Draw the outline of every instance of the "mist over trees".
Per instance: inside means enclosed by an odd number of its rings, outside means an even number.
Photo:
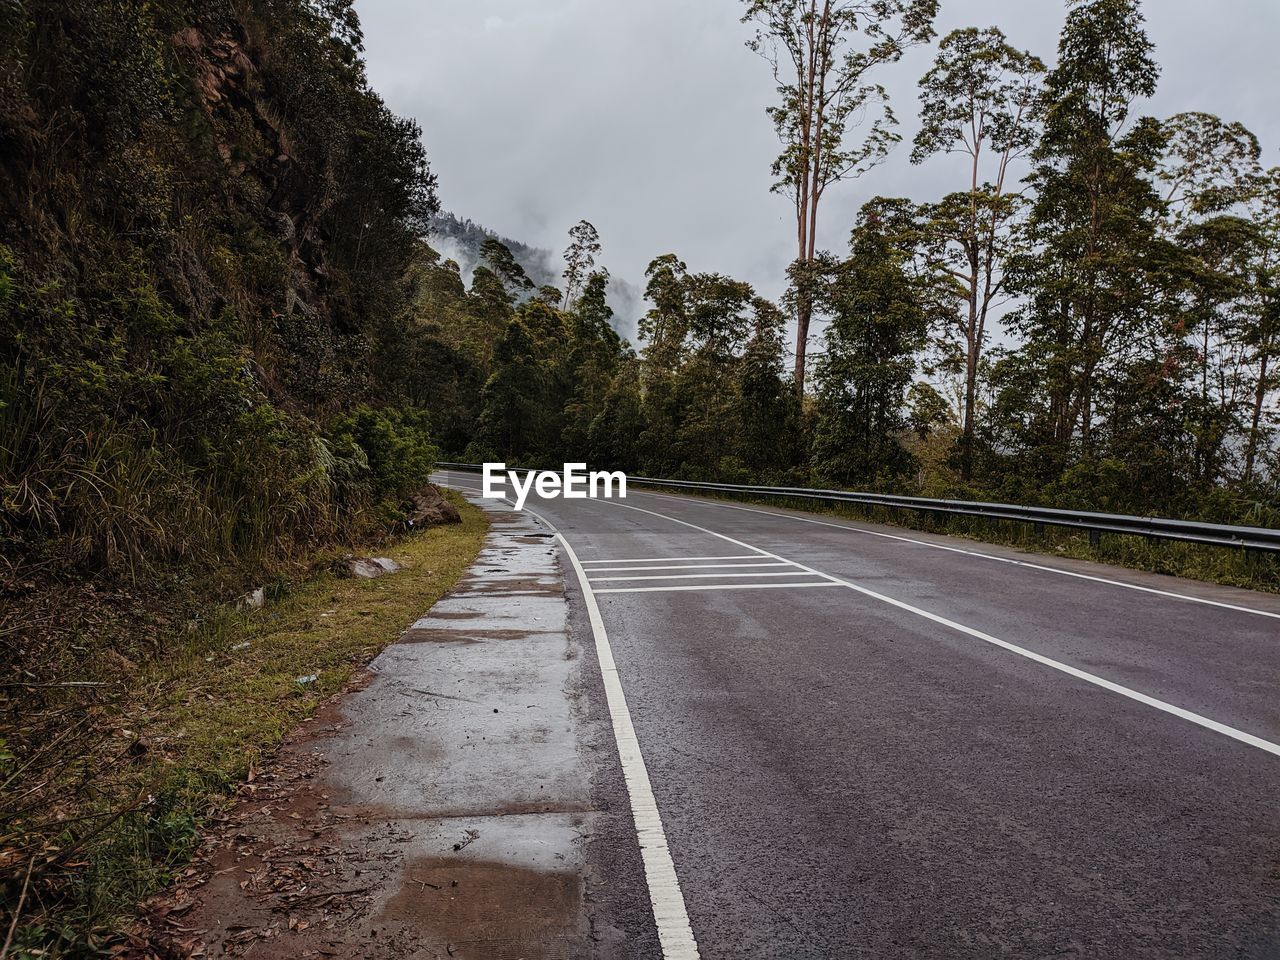
[[[637,347],[599,337],[599,327],[580,319],[589,297],[554,300],[514,307],[510,321],[529,333],[510,342],[522,351],[486,374],[495,389],[476,401],[476,417],[493,421],[498,388],[531,363],[538,383],[521,392],[529,433],[482,431],[453,451],[534,463],[574,459],[672,477],[821,484],[1252,521],[1275,516],[1277,485],[1277,171],[1261,170],[1257,140],[1239,124],[1202,113],[1146,118],[1134,106],[1154,91],[1160,70],[1136,0],[1076,0],[1068,5],[1056,59],[1014,48],[996,26],[956,30],[938,41],[934,63],[919,82],[920,127],[909,157],[915,163],[946,152],[966,157],[966,174],[952,192],[923,203],[875,196],[862,204],[845,252],[818,251],[808,240],[823,189],[890,155],[892,115],[865,73],[929,36],[933,6],[750,2],[745,18],[760,29],[752,43],[779,70],[799,63],[799,79],[779,72],[781,104],[769,111],[787,147],[775,167],[780,187],[797,201],[798,255],[784,303],[772,305],[734,278],[698,272],[670,253],[651,262]],[[800,393],[796,364],[807,340],[804,322],[794,346],[786,343],[786,321],[818,316],[827,323]],[[822,99],[838,88],[857,100],[858,137],[824,109]],[[590,266],[565,275],[572,287]]]

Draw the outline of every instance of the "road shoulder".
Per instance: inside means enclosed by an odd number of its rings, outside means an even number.
[[[638,856],[616,770],[616,755],[595,696],[599,672],[569,606],[554,538],[528,515],[490,509],[492,526],[480,555],[459,584],[380,655],[352,688],[289,738],[268,771],[243,789],[243,799],[209,837],[199,862],[177,889],[152,906],[150,928],[187,955],[277,957],[327,956],[537,958],[646,955]]]

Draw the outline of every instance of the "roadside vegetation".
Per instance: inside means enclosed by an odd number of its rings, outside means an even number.
[[[0,5],[0,887],[5,928],[23,950],[84,951],[94,934],[180,863],[215,798],[324,694],[430,604],[475,552],[480,523],[473,513],[461,532],[430,532],[404,546],[426,566],[373,587],[313,577],[339,552],[391,543],[405,534],[406,506],[426,482],[438,450],[430,406],[448,388],[420,379],[421,359],[446,349],[412,307],[412,265],[434,256],[422,237],[438,204],[417,125],[392,115],[365,80],[360,29],[349,2],[309,2],[20,0]],[[234,599],[262,585],[271,601],[261,613],[235,614]],[[305,631],[301,620],[319,616],[328,590],[335,614]]]
[[[24,898],[12,946],[19,957],[39,948],[50,955],[79,954],[115,945],[138,903],[182,872],[200,839],[200,826],[231,803],[234,786],[249,778],[285,736],[446,592],[478,553],[488,525],[483,512],[457,498],[464,522],[420,531],[378,551],[404,567],[398,573],[366,580],[334,572],[346,568],[340,554],[318,556],[314,574],[299,582],[273,584],[263,609],[248,611],[229,605],[200,608],[188,622],[177,622],[129,660],[116,649],[82,663],[76,685],[46,688],[40,698],[25,697],[21,729],[8,729],[10,747],[0,758],[0,843],[7,870],[18,874],[20,886],[5,891],[12,905]],[[16,701],[12,687],[3,692],[8,707]]]

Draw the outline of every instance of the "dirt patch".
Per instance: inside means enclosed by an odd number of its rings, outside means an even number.
[[[387,901],[378,918],[387,924],[405,924],[416,930],[446,930],[456,957],[485,960],[508,955],[509,949],[519,945],[522,952],[515,954],[528,960],[550,960],[567,956],[583,882],[575,872],[547,872],[513,867],[502,863],[475,862],[459,863],[456,859],[423,857],[407,860],[400,891]]]

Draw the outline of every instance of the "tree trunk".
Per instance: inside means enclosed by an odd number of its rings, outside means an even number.
[[[972,479],[972,456],[974,441],[974,422],[976,403],[976,383],[978,356],[977,342],[970,342],[966,364],[966,374],[963,423],[961,443],[961,479],[967,482]]]
[[[794,379],[797,394],[802,400],[804,395],[807,338],[812,314],[812,300],[810,291],[803,289],[798,292],[796,318],[797,325]]]
[[[1254,399],[1249,437],[1246,450],[1244,474],[1243,478],[1246,483],[1251,481],[1254,468],[1259,440],[1261,417],[1266,395],[1269,356],[1264,352],[1260,359],[1260,369]]]

